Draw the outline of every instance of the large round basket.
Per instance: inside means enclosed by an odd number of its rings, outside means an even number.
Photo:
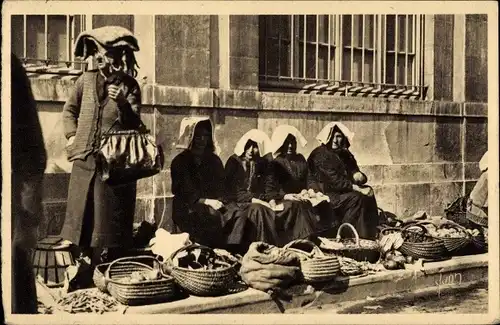
[[[447,250],[450,255],[453,255],[458,252],[471,243],[471,237],[465,228],[457,224],[453,223],[443,223],[440,228],[453,228],[460,232],[461,236],[459,237],[440,237],[443,241],[443,243]]]
[[[348,223],[343,223],[338,229],[336,238],[334,240],[335,242],[343,244],[342,248],[331,249],[331,251],[338,255],[350,258],[359,261],[367,261],[371,263],[377,262],[380,258],[379,245],[376,241],[364,239],[360,239],[355,227]],[[341,233],[344,228],[349,228],[353,234],[355,238],[342,238]]]
[[[415,223],[417,224],[410,224],[404,227],[402,231],[403,238],[406,238],[399,250],[404,254],[412,257],[418,259],[420,258],[425,259],[441,259],[446,256],[448,252],[444,244],[443,240],[433,237],[429,235],[427,229],[421,224]],[[421,242],[414,242],[408,241],[407,236],[412,232],[411,228],[419,228],[423,235],[429,241]]]
[[[237,274],[234,265],[224,262],[220,262],[222,267],[214,269],[192,269],[176,266],[173,261],[178,254],[185,251],[189,251],[196,248],[211,250],[210,248],[197,244],[190,244],[175,251],[170,258],[165,261],[162,269],[172,276],[178,284],[180,286],[189,293],[198,296],[217,296],[229,293],[237,286],[236,278]]]
[[[173,299],[176,293],[175,281],[172,277],[163,274],[160,269],[160,264],[156,258],[151,256],[140,256],[138,257],[126,257],[118,259],[110,263],[104,274],[105,278],[105,283],[108,291],[116,300],[125,305],[142,305],[165,302]],[[161,271],[161,279],[142,281],[138,283],[128,283],[123,281],[124,278],[130,276],[133,271],[145,272],[155,270]]]
[[[336,255],[325,255],[317,245],[308,240],[299,239],[291,242],[284,246],[285,249],[293,252],[300,256],[301,271],[304,282],[309,283],[315,283],[329,281],[335,279],[340,272],[340,264]]]

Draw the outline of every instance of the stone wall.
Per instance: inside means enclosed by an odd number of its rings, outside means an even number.
[[[230,155],[238,139],[251,128],[258,128],[270,134],[277,125],[286,123],[297,127],[308,140],[307,146],[298,149],[307,157],[316,145],[315,136],[327,122],[338,120],[346,124],[355,134],[351,149],[374,188],[380,207],[404,218],[419,210],[424,210],[433,215],[442,215],[445,205],[463,193],[469,192],[478,176],[478,162],[487,148],[487,104],[398,100],[388,99],[334,97],[330,96],[290,94],[235,90],[226,90],[145,85],[143,89],[143,121],[154,131],[157,141],[165,149],[166,161],[165,169],[161,174],[139,182],[136,221],[163,217],[167,228],[171,228],[170,211],[170,162],[179,151],[175,148],[180,121],[187,115],[209,115],[216,124],[216,134],[221,150],[220,156],[224,163]],[[71,166],[65,159],[63,150],[65,142],[61,127],[61,110],[72,82],[66,80],[31,78],[38,102],[41,121],[49,157],[44,198],[46,220],[52,220],[51,232],[56,232],[63,221],[68,183]]]

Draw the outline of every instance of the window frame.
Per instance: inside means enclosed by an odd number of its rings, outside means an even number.
[[[338,94],[346,96],[363,94],[367,96],[400,97],[405,97],[424,100],[428,87],[423,85],[423,58],[424,15],[378,15],[262,15],[259,21],[259,37],[265,39],[260,42],[259,86],[261,90],[292,92],[297,92],[319,91],[326,94]],[[268,36],[269,22],[277,18],[281,21],[285,21],[290,25],[288,38],[293,39],[295,43],[303,42],[315,44],[314,57],[311,66],[315,69],[313,79],[307,72],[306,50],[303,46],[299,48],[305,52],[299,56],[293,44],[284,50],[289,59],[288,65],[283,74],[282,67],[278,66],[277,75],[269,74],[269,43],[273,38]],[[320,77],[318,73],[319,65],[320,31],[319,20],[328,17],[327,31],[322,31],[323,35],[328,34],[327,51],[327,65],[326,78]],[[387,50],[387,17],[393,17],[395,30],[394,35],[394,49]],[[309,42],[307,31],[307,23],[310,16],[316,21],[316,38]],[[354,23],[355,17],[363,22],[360,42],[360,46],[355,42],[354,33]],[[350,17],[351,23],[350,34],[350,42],[344,42],[343,18]],[[366,80],[366,58],[368,52],[371,57],[372,80]],[[353,68],[355,51],[361,51],[360,71]],[[350,78],[341,78],[344,72],[343,65],[345,59],[349,59]],[[366,31],[366,22],[369,18],[372,22],[372,30]],[[392,82],[388,82],[388,69],[392,69]],[[388,57],[394,56],[392,67],[388,66]],[[400,82],[399,69],[403,69],[404,79]],[[398,27],[405,30],[400,40]],[[368,34],[371,38],[371,44],[365,44]],[[303,70],[296,74],[297,65],[301,66]],[[298,35],[299,27],[304,34],[302,38]],[[354,77],[355,72],[361,75],[360,80]],[[350,57],[343,54],[346,50],[350,50]],[[404,60],[404,66],[397,66],[401,63],[400,59]],[[398,48],[403,41],[404,49]],[[297,56],[305,62],[300,64]],[[279,53],[282,43],[278,43]],[[302,21],[306,23],[297,27]],[[404,26],[399,26],[401,20]],[[277,61],[282,60],[282,54]],[[278,31],[278,37],[282,36]]]
[[[36,15],[14,15],[22,18],[23,27],[22,44],[21,46],[23,54],[19,57],[27,72],[50,74],[63,74],[78,75],[89,69],[89,62],[75,59],[74,54],[74,44],[76,40],[77,34],[92,27],[91,24],[91,15]],[[65,48],[66,56],[64,60],[49,58],[50,46],[49,40],[50,38],[50,17],[60,17],[63,16],[66,18],[65,22],[66,28],[64,33],[66,40]],[[28,56],[28,39],[29,17],[40,16],[44,18],[43,28],[44,30],[43,35],[44,41],[42,44],[44,53],[43,57],[32,56]],[[89,16],[90,18],[90,27],[89,24]],[[16,41],[12,38],[12,42]],[[57,52],[59,48],[54,51]]]

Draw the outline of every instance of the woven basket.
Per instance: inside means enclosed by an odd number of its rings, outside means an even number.
[[[335,279],[340,272],[340,263],[336,255],[332,255],[326,256],[317,245],[308,240],[300,239],[291,242],[284,246],[285,249],[293,252],[300,256],[301,272],[305,283],[315,283],[329,281]],[[303,246],[307,251],[302,249]]]
[[[455,238],[447,237],[439,237],[442,239],[443,243],[447,250],[450,255],[453,255],[458,252],[471,243],[472,238],[465,228],[457,224],[453,223],[445,223],[439,228],[454,228],[462,233],[464,235],[461,237],[453,237]]]
[[[332,249],[332,253],[333,252],[339,255],[351,258],[358,261],[367,261],[371,263],[375,263],[380,259],[379,244],[375,241],[364,239],[360,239],[355,227],[348,223],[343,223],[338,229],[336,238],[333,240],[344,245],[344,248]],[[354,235],[355,239],[347,239],[340,236],[342,229],[346,228],[346,227],[350,229]]]
[[[107,286],[105,279],[104,273],[105,273],[110,264],[111,263],[103,263],[105,264],[100,264],[95,267],[93,274],[93,281],[97,288],[101,291],[105,293],[108,293]]]
[[[417,227],[421,229],[427,237],[431,237],[432,241],[426,242],[420,242],[416,243],[405,240],[399,250],[406,255],[412,256],[413,258],[434,259],[440,259],[446,256],[448,252],[442,240],[438,238],[433,237],[429,235],[427,230],[421,223],[416,223],[405,226],[402,230],[403,239],[408,232],[411,227]]]
[[[175,282],[172,277],[162,274],[161,279],[144,281],[137,283],[124,283],[119,280],[129,276],[132,272],[139,271],[150,271],[154,269],[159,269],[159,263],[156,258],[149,256],[141,256],[137,257],[126,257],[118,259],[110,263],[104,274],[106,287],[109,292],[116,300],[125,305],[143,305],[163,302],[171,300],[176,294]],[[147,260],[149,265],[137,261],[142,261]]]
[[[212,250],[210,248],[197,244],[191,244],[177,250],[164,262],[162,272],[166,271],[166,273],[170,274],[181,287],[189,293],[198,296],[216,296],[224,294],[231,293],[234,288],[237,284],[236,278],[237,274],[234,264],[232,265],[228,263],[222,262],[225,266],[221,268],[208,270],[196,269],[190,269],[177,266],[173,263],[174,258],[181,252],[190,250],[196,248]]]

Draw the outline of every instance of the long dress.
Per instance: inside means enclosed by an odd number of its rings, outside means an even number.
[[[359,170],[357,163],[353,155],[347,149],[339,150],[335,150],[324,145],[321,145],[313,150],[308,159],[309,174],[308,181],[308,187],[316,191],[320,191],[329,196],[330,200],[329,209],[324,209],[320,218],[328,220],[333,219],[337,225],[341,223],[351,223],[356,229],[360,237],[368,239],[373,239],[376,234],[376,227],[379,223],[377,204],[374,196],[367,196],[353,190],[353,180],[352,175]]]
[[[237,229],[233,230],[235,220],[246,213],[235,206],[226,205],[219,211],[197,201],[201,199],[215,199],[224,203],[224,167],[219,157],[213,153],[205,153],[200,157],[195,156],[190,150],[185,150],[174,158],[171,165],[172,191],[174,195],[173,204],[173,221],[179,227],[181,231],[189,233],[192,240],[206,246],[217,248],[227,248],[228,244],[242,236]]]
[[[233,228],[233,235],[228,239],[228,243],[237,246],[236,249],[246,252],[251,243],[257,241],[262,241],[272,245],[278,245],[280,241],[275,224],[275,214],[273,210],[261,204],[251,202],[253,198],[260,199],[264,199],[264,185],[266,168],[267,162],[261,158],[254,162],[246,162],[235,154],[228,159],[225,168],[226,200],[229,206],[245,211],[246,216],[241,216],[235,220]]]
[[[269,162],[266,175],[265,184],[265,192],[264,199],[267,201],[274,200],[278,203],[282,203],[285,208],[281,211],[276,212],[276,228],[280,237],[281,245],[284,245],[293,240],[298,239],[305,238],[315,233],[318,229],[318,217],[315,213],[312,205],[308,202],[283,200],[284,194],[299,193],[307,187],[307,176],[308,170],[305,158],[301,154],[289,155],[282,155],[274,158],[270,152],[264,158]]]
[[[60,236],[79,246],[86,247],[125,248],[132,246],[132,237],[136,198],[136,182],[120,185],[110,185],[100,179],[100,173],[96,163],[96,153],[99,143],[99,134],[112,126],[117,118],[123,113],[130,114],[129,121],[135,115],[130,106],[119,109],[114,101],[107,96],[106,81],[98,71],[91,71],[81,76],[78,80],[74,91],[66,103],[63,112],[65,131],[67,135],[76,132],[76,128],[91,127],[80,123],[87,91],[95,92],[96,110],[97,117],[92,121],[96,136],[93,141],[93,151],[86,155],[74,161],[70,178],[66,213],[66,217]],[[124,76],[131,92],[125,94],[129,102],[140,102],[140,89],[136,81],[132,77]],[[87,83],[84,78],[94,78]],[[84,90],[84,85],[92,87]],[[79,140],[75,138],[75,143]]]

